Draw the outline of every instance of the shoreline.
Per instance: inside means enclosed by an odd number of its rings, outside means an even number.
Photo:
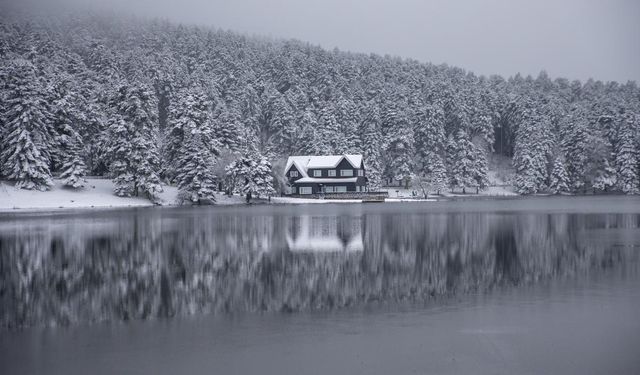
[[[58,212],[76,210],[107,210],[141,208],[158,207],[169,208],[194,206],[176,204],[177,188],[170,186],[164,186],[164,191],[160,196],[160,204],[154,203],[145,198],[137,197],[118,197],[113,193],[111,180],[96,178],[88,178],[86,187],[78,190],[66,189],[56,180],[53,189],[45,192],[16,189],[5,181],[0,181],[0,214]],[[465,194],[449,193],[441,195],[430,195],[426,198],[399,195],[394,197],[389,190],[390,196],[384,203],[420,203],[473,200],[506,200],[533,197],[592,197],[625,195],[612,193],[583,195],[571,194],[538,194],[526,196],[515,194],[494,193],[486,192]],[[266,199],[255,199],[247,205],[243,196],[234,195],[229,197],[223,193],[218,193],[216,197],[216,203],[210,205],[218,207],[229,206],[325,204],[373,204],[357,199],[322,199],[279,197],[272,197],[270,201]]]

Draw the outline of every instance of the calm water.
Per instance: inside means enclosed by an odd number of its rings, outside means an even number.
[[[0,372],[12,374],[49,373],[240,373],[381,373],[519,373],[632,374],[640,372],[640,198],[598,197],[594,198],[548,198],[408,204],[324,205],[94,211],[47,214],[0,215]]]

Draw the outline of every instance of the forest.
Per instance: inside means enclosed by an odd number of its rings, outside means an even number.
[[[513,172],[507,180],[519,194],[554,193],[640,193],[640,90],[636,82],[571,81],[563,78],[552,79],[543,71],[537,76],[479,76],[459,68],[394,57],[329,50],[300,41],[264,38],[210,28],[116,15],[79,13],[45,18],[0,17],[0,178],[14,182],[18,188],[45,190],[51,187],[54,176],[71,188],[81,188],[86,175],[112,178],[117,196],[146,196],[153,200],[165,183],[179,186],[181,202],[200,202],[222,189],[261,195],[276,194],[285,188],[282,171],[288,155],[363,153],[372,190],[392,182],[408,185],[426,184],[431,191],[487,188],[491,158],[508,158]]]

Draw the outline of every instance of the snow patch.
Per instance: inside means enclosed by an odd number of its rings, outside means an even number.
[[[50,191],[40,191],[19,189],[4,181],[0,181],[0,211],[9,211],[21,209],[30,210],[68,208],[99,208],[122,207],[139,207],[155,205],[145,197],[118,197],[114,193],[112,180],[106,179],[100,179],[88,178],[85,187],[75,190],[64,187],[60,180],[54,180],[54,185]],[[163,186],[164,191],[159,194],[160,204],[165,205],[175,205],[177,194],[177,188],[170,186]]]

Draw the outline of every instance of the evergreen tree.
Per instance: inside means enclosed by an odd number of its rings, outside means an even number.
[[[5,99],[5,112],[2,117],[4,121],[1,139],[3,143],[0,158],[2,169],[2,173],[7,179],[15,181],[18,188],[44,190],[51,188],[53,184],[49,167],[50,128],[51,116],[43,94],[45,90],[41,79],[37,77],[34,66],[25,60],[18,59],[11,62],[8,68]]]
[[[215,201],[216,181],[213,172],[213,168],[215,165],[215,158],[213,154],[208,151],[199,129],[193,129],[188,132],[180,153],[177,178],[179,191],[179,200],[182,204],[186,202],[193,203],[200,203],[204,201]]]
[[[516,133],[516,141],[513,162],[516,172],[514,184],[517,192],[524,194],[532,194],[546,189],[546,185],[548,173],[548,161],[550,157],[553,144],[552,137],[550,133],[550,123],[547,117],[536,110],[531,109],[534,105],[530,104],[531,107],[524,109],[521,122]]]
[[[569,191],[569,180],[563,160],[560,156],[555,159],[550,179],[549,188],[553,194],[557,194],[564,193]]]
[[[415,139],[417,159],[416,164],[417,173],[427,182],[431,189],[439,193],[444,189],[447,184],[447,178],[446,169],[443,158],[446,152],[446,139],[444,129],[444,112],[441,107],[433,105],[427,105],[417,116],[417,123],[415,129]]]
[[[478,164],[476,160],[477,157],[475,147],[468,137],[467,133],[463,130],[459,130],[454,138],[450,137],[447,149],[448,151],[448,159],[450,163],[450,170],[449,183],[452,189],[461,188],[464,194],[467,187],[475,186],[476,182],[475,178],[479,175],[476,171]]]
[[[62,160],[60,179],[62,180],[63,185],[73,188],[79,188],[84,186],[86,182],[85,178],[86,172],[86,166],[81,156],[82,145],[80,140],[76,139],[74,144],[70,145]]]
[[[210,104],[203,93],[184,93],[173,101],[177,104],[172,109],[169,117],[171,132],[170,144],[177,148],[175,168],[181,202],[199,203],[203,201],[215,201],[214,192],[216,188],[216,180],[214,172],[217,157],[220,153],[220,145],[213,132],[213,124],[209,110]]]
[[[248,203],[253,196],[260,197],[265,197],[275,194],[275,190],[273,186],[273,178],[271,169],[271,165],[265,157],[256,153],[251,153],[231,163],[226,169],[227,176],[234,185],[235,190],[246,196]]]
[[[407,115],[396,103],[390,103],[386,109],[383,118],[383,125],[386,137],[386,169],[385,174],[392,179],[405,184],[407,188],[413,172],[414,150],[414,134],[409,122]]]
[[[625,113],[622,119],[618,133],[618,138],[615,163],[617,174],[617,184],[619,189],[626,194],[638,194],[640,191],[640,180],[639,176],[640,170],[640,164],[639,160],[640,156],[638,140],[638,133],[637,115],[630,113]]]
[[[157,132],[153,98],[150,90],[143,85],[125,85],[119,87],[116,96],[110,101],[117,114],[109,122],[109,152],[111,164],[110,169],[114,184],[114,190],[117,196],[137,196],[142,193],[152,200],[156,200],[162,189],[159,178],[159,161],[157,149]]]
[[[379,128],[380,120],[377,106],[371,106],[369,113],[362,126],[362,151],[365,162],[367,183],[370,190],[377,191],[382,185],[381,144],[382,146],[381,134]]]

